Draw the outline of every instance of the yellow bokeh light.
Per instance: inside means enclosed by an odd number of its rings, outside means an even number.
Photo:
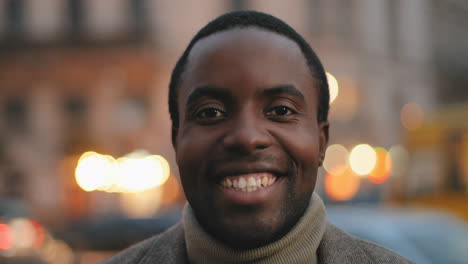
[[[372,171],[375,166],[377,159],[375,150],[371,146],[367,144],[359,144],[353,148],[349,156],[349,163],[352,170],[357,174],[363,176],[368,174]]]
[[[86,191],[90,191],[99,190],[109,192],[141,192],[161,185],[165,183],[169,177],[170,173],[170,165],[164,157],[157,155],[150,155],[146,151],[140,150],[128,154],[116,160],[111,155],[102,155],[92,151],[84,153],[79,160],[75,172],[76,181],[81,188]]]
[[[142,149],[138,149],[125,155],[124,157],[129,158],[144,158],[150,155],[146,150]]]
[[[424,113],[422,109],[418,104],[414,103],[409,103],[404,105],[401,111],[401,120],[402,124],[405,128],[409,130],[413,130],[417,129],[421,127],[424,121]]]
[[[372,183],[377,184],[381,184],[385,182],[387,180],[391,173],[392,169],[392,161],[391,157],[385,149],[381,148],[375,148],[376,156],[377,158],[376,163],[373,170],[369,173],[368,178]]]
[[[104,188],[106,186],[110,186],[113,181],[113,179],[115,172],[115,163],[114,159],[110,156],[102,155],[95,152],[85,152],[80,158],[78,162],[77,166],[75,170],[75,177],[78,184],[83,190],[87,191],[91,191]]]
[[[330,98],[330,104],[332,104],[335,100],[339,93],[339,87],[337,79],[330,73],[328,72],[326,72],[327,79],[329,88]]]
[[[119,167],[119,188],[128,192],[141,192],[161,185],[165,183],[169,176],[169,165],[163,157],[157,155],[153,155],[142,158],[128,158],[124,157],[118,159]]]
[[[159,155],[152,155],[151,157],[157,161],[161,167],[162,171],[162,174],[158,175],[158,182],[157,186],[159,186],[165,183],[168,179],[170,175],[170,166],[167,160],[163,157]]]
[[[335,170],[340,172],[338,173],[328,173],[325,177],[325,190],[328,196],[334,200],[341,201],[348,200],[354,197],[357,193],[359,189],[360,185],[360,180],[357,175],[352,172],[347,166],[343,168]]]
[[[107,168],[107,173],[105,173],[102,177],[100,185],[97,190],[101,190],[105,191],[110,188],[111,188],[114,183],[115,183],[117,176],[117,165],[116,161],[112,156],[108,155],[101,155],[101,158],[105,160],[108,167]]]
[[[335,144],[329,146],[326,151],[325,158],[323,165],[324,169],[329,173],[338,173],[341,171],[335,171],[338,169],[346,169],[348,165],[348,158],[349,154],[346,148],[343,146],[339,144]]]
[[[120,187],[125,190],[131,192],[140,192],[157,186],[157,175],[162,174],[162,169],[160,165],[154,159],[150,157],[144,158],[127,158],[123,157],[118,159],[119,166],[120,182]]]

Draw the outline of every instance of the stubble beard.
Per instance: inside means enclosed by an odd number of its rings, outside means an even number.
[[[299,197],[295,194],[293,179],[288,176],[286,193],[274,215],[263,215],[257,207],[251,206],[234,207],[225,209],[231,212],[236,212],[233,216],[223,215],[213,198],[205,196],[202,203],[197,203],[197,205],[192,205],[196,217],[202,227],[217,240],[235,249],[248,249],[260,247],[278,240],[288,233],[300,219],[304,214],[309,204],[310,198],[310,194],[303,194]],[[200,204],[206,205],[198,208]]]

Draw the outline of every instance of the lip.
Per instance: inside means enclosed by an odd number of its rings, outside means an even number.
[[[264,203],[270,201],[274,199],[278,192],[277,190],[284,181],[284,177],[277,177],[276,181],[271,185],[262,188],[255,191],[247,192],[243,192],[239,190],[232,188],[226,188],[216,183],[216,190],[221,198],[231,203],[241,205],[247,205]],[[243,174],[244,177],[248,177],[249,174]],[[264,173],[266,171],[260,171]]]

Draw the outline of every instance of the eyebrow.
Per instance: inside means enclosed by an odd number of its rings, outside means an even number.
[[[206,96],[216,98],[216,99],[226,101],[231,99],[232,95],[230,91],[212,86],[206,85],[202,86],[197,86],[189,95],[187,99],[186,104],[187,105],[193,104],[195,102],[199,99]],[[278,85],[270,88],[261,89],[256,93],[260,96],[276,96],[282,94],[288,94],[292,96],[300,98],[303,101],[305,101],[305,98],[302,92],[299,91],[294,85],[290,84],[286,84],[282,85]]]
[[[299,97],[302,101],[305,101],[305,98],[302,92],[299,91],[294,85],[288,84],[283,84],[285,85],[280,85],[269,88],[263,89],[257,92],[261,95],[268,96],[273,96],[281,94],[288,94],[295,97]]]
[[[195,102],[202,97],[206,96],[215,98],[221,100],[227,100],[232,97],[230,92],[224,89],[217,88],[217,87],[210,86],[204,85],[206,86],[199,86],[197,87],[190,93],[186,102],[186,105],[189,105]]]

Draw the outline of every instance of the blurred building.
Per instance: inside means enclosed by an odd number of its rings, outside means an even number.
[[[140,147],[169,159],[173,174],[177,174],[170,137],[170,122],[167,109],[167,88],[170,72],[176,60],[197,30],[217,15],[233,9],[253,9],[270,13],[286,21],[307,39],[323,61],[325,68],[337,78],[340,86],[339,95],[331,107],[331,143],[339,143],[349,148],[362,142],[387,148],[405,141],[407,131],[400,119],[403,106],[412,102],[427,117],[448,105],[468,103],[467,81],[468,59],[466,25],[467,6],[464,1],[384,0],[302,0],[292,1],[270,0],[193,1],[109,0],[1,0],[0,8],[0,196],[25,200],[38,218],[52,222],[75,218],[119,213],[123,210],[119,195],[100,192],[86,193],[77,186],[72,173],[79,155],[89,149],[119,157]],[[360,190],[381,197],[388,193],[388,185],[378,186],[364,180]],[[409,181],[397,180],[404,187]],[[323,184],[318,189],[323,192]],[[414,176],[405,174],[408,179]]]
[[[113,1],[50,0],[44,1],[17,0],[11,1],[0,1],[0,81],[0,101],[2,112],[0,119],[2,162],[0,195],[26,201],[33,214],[47,222],[120,212],[118,195],[102,193],[86,193],[77,186],[73,175],[78,157],[84,152],[90,150],[120,156],[141,147],[170,158],[172,154],[169,138],[169,119],[167,115],[165,79],[160,77],[166,70],[158,55],[157,38],[153,13],[154,3],[142,0],[130,1]]]

